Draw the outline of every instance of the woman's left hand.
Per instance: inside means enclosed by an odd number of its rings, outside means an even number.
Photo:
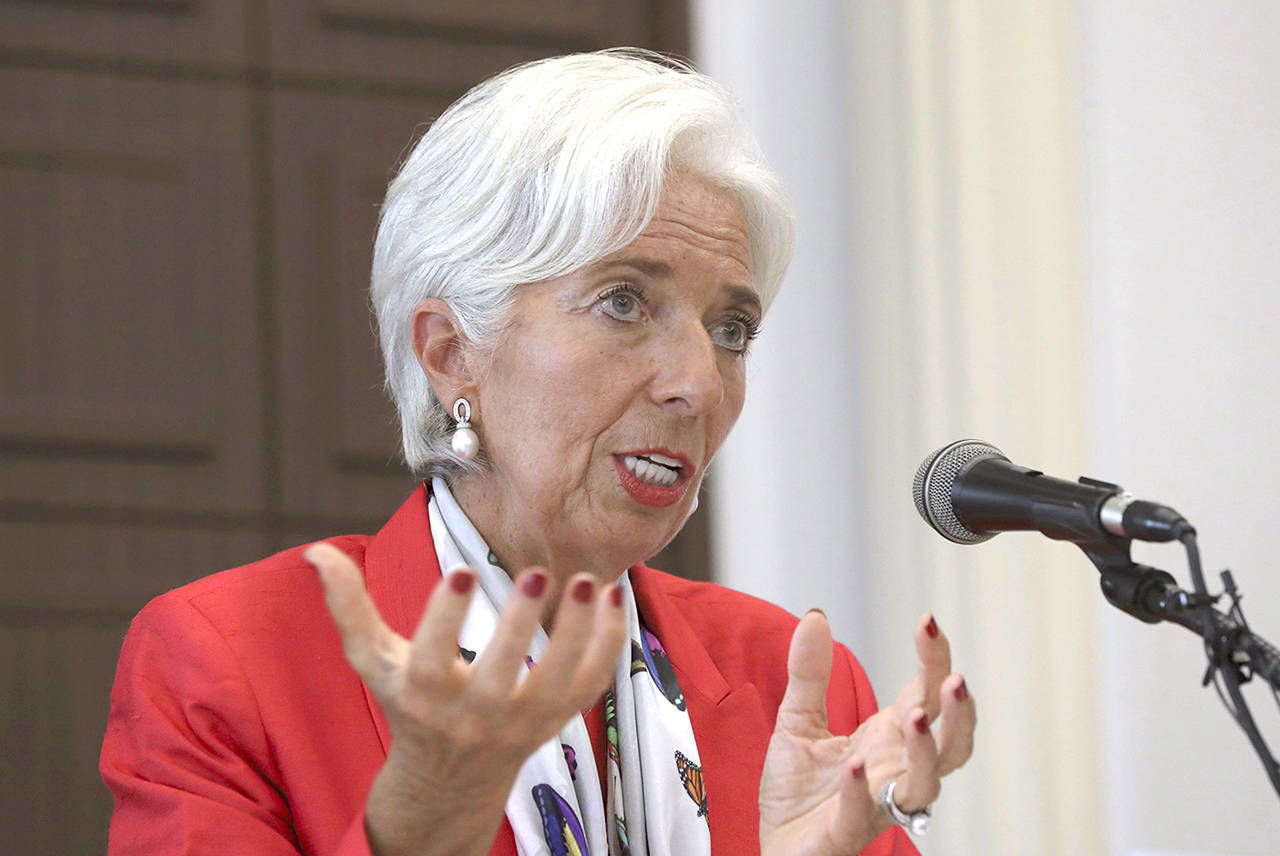
[[[759,791],[761,854],[853,856],[891,824],[875,801],[881,786],[895,778],[894,801],[904,813],[916,812],[931,804],[939,794],[942,777],[961,766],[971,755],[976,718],[974,703],[960,674],[952,674],[949,644],[930,615],[922,617],[914,632],[920,671],[891,705],[865,720],[852,736],[833,736],[827,728],[825,697],[832,665],[832,637],[825,615],[813,610],[802,619],[793,636],[788,659],[789,680],[769,746]]]

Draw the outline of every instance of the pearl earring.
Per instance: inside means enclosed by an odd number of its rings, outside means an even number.
[[[464,461],[470,461],[474,459],[479,450],[479,440],[470,423],[471,407],[468,400],[461,397],[455,400],[453,407],[453,414],[457,424],[451,440],[451,447],[454,454]]]

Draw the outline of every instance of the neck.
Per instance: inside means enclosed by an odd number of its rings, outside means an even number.
[[[532,520],[507,508],[518,504],[502,502],[502,492],[495,490],[491,481],[482,477],[457,477],[449,486],[454,498],[498,559],[500,565],[513,579],[526,569],[536,567],[544,570],[548,577],[547,593],[542,616],[543,627],[550,633],[563,592],[570,578],[579,573],[590,573],[602,586],[614,582],[636,561],[600,548],[602,539],[576,537],[581,533],[561,533],[553,520],[544,521]]]

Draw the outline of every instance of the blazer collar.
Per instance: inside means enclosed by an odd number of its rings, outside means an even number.
[[[687,689],[690,684],[705,698],[713,704],[719,704],[730,692],[730,687],[714,663],[705,646],[667,590],[667,575],[649,568],[642,564],[638,564],[630,569],[630,577],[638,608],[646,626],[657,636],[681,679],[681,687]]]
[[[442,577],[431,535],[427,508],[429,495],[426,485],[422,483],[405,501],[383,528],[371,539],[365,554],[365,583],[370,596],[383,619],[392,630],[407,638],[412,638],[429,595]],[[730,695],[730,688],[699,638],[667,591],[666,575],[638,564],[629,571],[639,610],[647,626],[661,641],[686,690],[691,686],[714,707]],[[366,685],[364,691],[385,754],[390,744],[390,735],[384,712]]]
[[[421,484],[405,501],[393,516],[370,541],[365,554],[365,585],[381,617],[393,631],[407,638],[413,636],[429,595],[441,577],[435,550],[431,540],[428,513],[428,494],[425,484]],[[385,714],[367,685],[362,685],[384,754],[389,750],[391,738]]]

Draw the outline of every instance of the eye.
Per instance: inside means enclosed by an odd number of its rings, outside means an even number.
[[[619,283],[609,288],[599,296],[598,300],[604,312],[610,317],[623,322],[640,322],[648,319],[645,307],[644,294],[639,288],[629,283]]]
[[[760,324],[757,320],[744,314],[733,317],[719,322],[711,328],[712,341],[718,346],[737,353],[744,353],[748,350],[750,343],[758,336]]]

